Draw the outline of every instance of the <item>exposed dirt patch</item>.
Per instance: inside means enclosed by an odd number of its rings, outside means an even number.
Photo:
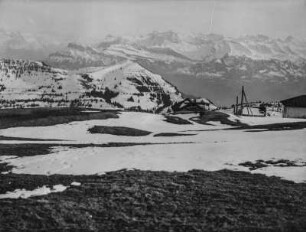
[[[0,176],[1,178],[1,173],[10,172],[12,170],[13,166],[8,164],[7,162],[2,162],[4,163],[0,163]]]
[[[78,110],[75,109],[73,110],[50,111],[41,109],[40,111],[27,112],[27,114],[21,114],[22,111],[18,111],[19,115],[18,114],[8,115],[1,115],[0,120],[0,129],[4,129],[14,127],[22,127],[45,126],[50,126],[60,124],[68,123],[74,121],[81,121],[102,119],[119,118],[118,113],[116,112],[95,112],[91,113],[83,112],[80,109]]]
[[[245,162],[237,164],[241,166],[248,167],[250,171],[258,169],[265,167],[269,166],[268,165],[264,163],[257,161],[255,162],[247,161]]]
[[[5,140],[10,141],[8,140],[23,141],[63,141],[65,140],[53,139],[42,139],[28,138],[18,137],[4,136],[0,136],[0,140]]]
[[[268,161],[261,160],[257,160],[254,162],[246,161],[248,162],[239,163],[238,165],[246,167],[250,168],[248,169],[250,170],[254,170],[259,169],[265,167],[271,166],[278,167],[302,167],[306,166],[306,162],[295,161],[291,161],[286,159],[280,159],[278,160],[266,160]]]
[[[248,129],[247,132],[257,132],[272,131],[276,131],[293,130],[297,130],[306,128],[306,122],[302,121],[303,122],[280,123],[271,124],[261,125],[256,125],[252,126],[248,125],[244,125],[240,127],[236,128],[232,128],[235,129]]]
[[[244,124],[242,123],[238,120],[234,122],[234,121],[229,120],[229,115],[225,113],[213,111],[206,111],[206,112],[198,117],[195,117],[190,120],[192,120],[198,123],[206,125],[210,125],[209,122],[214,121],[219,122],[222,124],[224,124],[232,126],[247,126],[247,124]]]
[[[274,177],[267,177],[263,175],[223,170],[216,172],[197,171],[183,172],[157,172],[133,170],[112,172],[102,176],[57,176],[1,175],[2,192],[16,188],[34,189],[39,185],[46,185],[62,184],[67,186],[73,181],[81,182],[81,186],[71,186],[66,191],[27,199],[0,199],[0,231],[41,230],[49,231],[53,230],[86,231],[306,231],[306,184],[297,184]],[[9,186],[9,181],[13,187]]]
[[[137,129],[133,128],[125,127],[107,126],[95,126],[87,130],[91,133],[93,133],[108,134],[122,136],[145,136],[151,134],[152,132]]]
[[[189,136],[198,135],[196,134],[190,134],[176,133],[157,133],[159,134],[155,134],[154,137],[168,137],[183,136]]]
[[[188,124],[192,124],[191,122],[185,119],[181,118],[177,116],[171,116],[167,115],[166,117],[165,115],[165,119],[164,121],[175,124],[184,125]]]
[[[29,156],[42,155],[49,154],[54,146],[56,145],[54,144],[35,144],[28,143],[24,144],[0,144],[0,157],[4,155],[5,156],[19,156],[17,157]]]

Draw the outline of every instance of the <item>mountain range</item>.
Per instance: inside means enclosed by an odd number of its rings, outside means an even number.
[[[222,105],[228,105],[234,103],[235,97],[239,93],[241,86],[245,86],[248,95],[251,100],[277,100],[305,93],[306,89],[306,40],[289,37],[282,39],[274,39],[263,35],[251,36],[245,36],[237,38],[229,38],[219,35],[180,35],[171,31],[166,32],[153,32],[145,36],[133,37],[121,37],[107,36],[103,41],[90,46],[70,45],[62,51],[50,55],[46,62],[57,67],[64,67],[70,69],[76,67],[88,67],[101,65],[101,60],[98,56],[107,58],[113,62],[117,59],[131,60],[141,65],[152,72],[163,76],[166,80],[175,85],[178,89],[187,94],[207,97]],[[69,53],[69,60],[64,56]],[[91,54],[96,52],[99,56]]]
[[[61,47],[56,51],[50,53],[43,61],[53,67],[78,72],[82,70],[97,68],[107,68],[127,62],[136,64],[150,72],[161,76],[185,94],[208,98],[220,105],[228,105],[233,103],[243,84],[250,100],[278,100],[305,93],[306,89],[306,40],[295,38],[290,36],[283,39],[274,39],[263,35],[249,36],[242,36],[238,38],[231,38],[213,34],[206,35],[198,34],[183,35],[170,31],[166,32],[153,32],[143,36],[132,37],[108,36],[93,44],[69,43],[65,48]]]

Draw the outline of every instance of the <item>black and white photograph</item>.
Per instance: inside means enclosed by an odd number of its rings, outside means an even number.
[[[36,231],[153,232],[306,232],[306,0],[0,0],[0,232]]]

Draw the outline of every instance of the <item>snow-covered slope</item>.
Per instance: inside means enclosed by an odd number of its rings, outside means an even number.
[[[169,84],[158,75],[152,73],[137,64],[130,61],[111,66],[95,68],[88,72],[82,72],[76,73],[54,68],[41,62],[37,62],[20,60],[2,59],[0,62],[0,107],[4,108],[15,107],[56,106],[67,106],[74,105],[98,108],[130,108],[140,110],[147,110],[154,111],[169,106],[174,102],[181,99],[181,95],[176,88]]]
[[[28,61],[22,60],[2,59],[0,62],[0,90],[1,94],[0,99],[1,103],[1,107],[24,107],[47,106],[56,106],[67,105],[68,101],[77,98],[83,90],[77,75],[68,75],[67,71],[53,68],[41,62]]]
[[[132,108],[146,110],[155,110],[169,106],[174,102],[182,99],[181,95],[176,88],[168,83],[160,76],[152,73],[142,67],[136,63],[128,61],[124,63],[94,71],[88,74],[88,77],[91,81],[91,88],[93,88],[92,94],[98,96],[101,91],[108,91],[113,97],[109,100],[113,103],[118,103],[125,108]]]

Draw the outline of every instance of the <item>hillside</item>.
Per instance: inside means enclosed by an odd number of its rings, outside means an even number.
[[[89,81],[89,88],[92,89],[91,94],[93,96],[100,96],[102,90],[109,92],[111,99],[107,99],[108,95],[103,97],[108,101],[118,103],[125,108],[138,108],[151,110],[169,106],[173,103],[182,99],[181,95],[177,89],[170,84],[163,80],[161,76],[152,73],[135,63],[131,62],[127,62],[106,68],[98,69],[87,74],[87,77]]]
[[[24,107],[47,106],[59,106],[66,101],[77,98],[81,89],[76,76],[72,75],[68,75],[68,72],[50,67],[44,63],[31,61],[7,59],[2,59],[0,62],[0,75],[1,97],[1,104],[3,108],[12,107],[18,107],[16,108]]]
[[[96,108],[119,108],[154,111],[169,106],[173,103],[182,99],[181,95],[175,87],[168,83],[160,76],[152,73],[135,63],[131,62],[125,62],[120,64],[92,69],[89,71],[72,72],[54,68],[42,62],[37,62],[20,60],[2,59],[0,62],[0,87],[1,97],[0,102],[2,108],[46,107],[77,106],[82,106]]]

